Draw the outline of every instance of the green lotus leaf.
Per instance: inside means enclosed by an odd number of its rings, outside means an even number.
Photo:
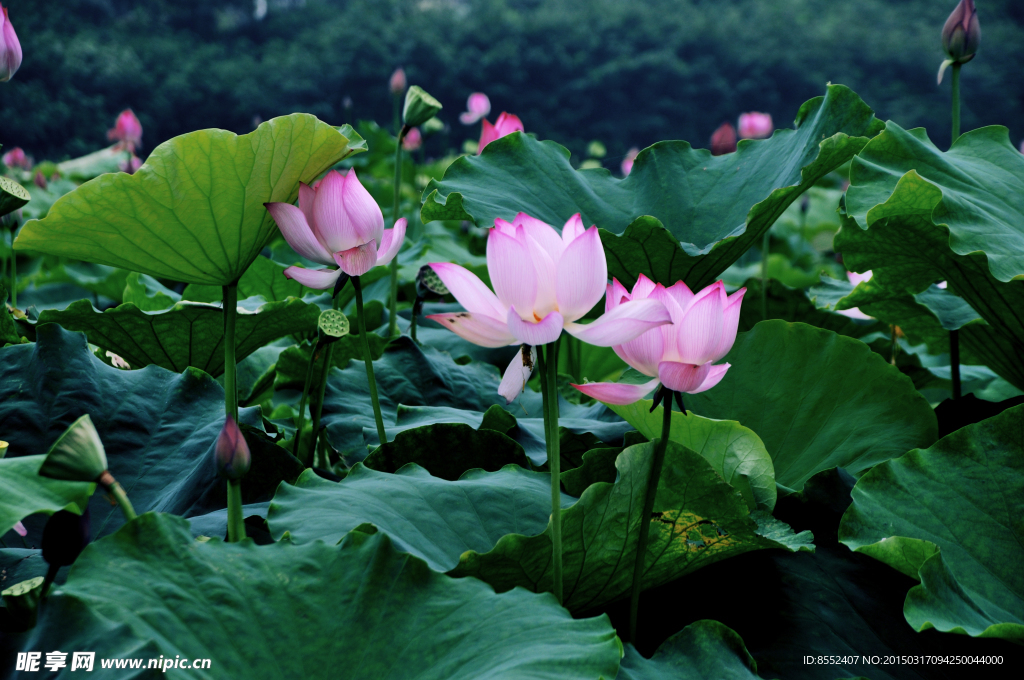
[[[88,181],[104,173],[116,173],[121,171],[122,164],[128,162],[132,155],[129,151],[112,146],[91,153],[83,156],[58,163],[56,169],[62,177],[78,182]]]
[[[259,254],[238,281],[238,299],[261,296],[267,301],[280,301],[292,297],[302,298],[314,292],[297,282],[284,276],[285,266]],[[189,284],[185,289],[181,297],[186,300],[201,302],[220,302],[222,298],[222,289],[216,286]]]
[[[174,291],[164,286],[158,281],[150,276],[133,272],[128,275],[122,298],[124,303],[131,303],[144,312],[162,311],[168,309],[180,301],[182,296]]]
[[[450,481],[458,480],[466,472],[473,469],[495,471],[507,465],[518,465],[526,468],[528,464],[523,447],[505,434],[484,428],[477,430],[464,423],[439,423],[401,431],[393,440],[379,447],[365,459],[364,464],[371,469],[387,472],[396,472],[408,463],[415,463],[426,469],[429,474]]]
[[[733,420],[754,431],[762,440],[773,460],[776,482],[783,493],[799,490],[807,479],[821,470],[840,466],[855,474],[917,446],[926,446],[935,441],[938,426],[932,409],[910,380],[860,341],[804,324],[772,320],[757,324],[752,331],[738,334],[733,350],[723,360],[732,365],[719,385],[705,392],[684,397],[686,405],[699,415],[720,420]]]
[[[1024,642],[1024,538],[1024,408],[1018,405],[990,419],[960,429],[923,450],[915,449],[900,458],[884,463],[863,476],[852,492],[853,501],[840,526],[840,539],[851,549],[870,555],[921,581],[908,593],[903,610],[907,620],[916,630],[935,629],[978,637],[997,637]]]
[[[210,668],[177,672],[204,679],[231,677],[276,680],[283,677],[335,678],[343,667],[346,679],[470,680],[483,677],[569,679],[614,678],[622,648],[606,616],[576,620],[549,596],[519,591],[498,595],[487,585],[470,579],[454,580],[430,570],[422,560],[397,552],[386,535],[354,532],[340,545],[278,543],[262,547],[251,543],[195,542],[184,519],[152,512],[139,517],[116,534],[90,545],[78,560],[66,584],[50,598],[35,630],[22,638],[20,649],[96,650],[96,669],[100,658],[125,657],[211,659]],[[120,671],[118,677],[152,677],[153,670]]]
[[[124,268],[156,277],[191,283],[222,285],[235,283],[275,233],[276,225],[262,204],[269,202],[295,202],[300,181],[310,182],[340,160],[366,147],[348,125],[340,131],[307,114],[293,114],[268,120],[251,133],[239,136],[225,130],[201,130],[176,137],[158,146],[136,174],[103,174],[55,202],[44,219],[27,223],[14,243],[15,248],[57,255]]]
[[[630,288],[640,272],[667,285],[683,279],[692,287],[705,287],[755,243],[796,198],[821,178],[854,156],[884,126],[854,92],[841,85],[830,85],[825,95],[806,102],[797,113],[796,130],[777,130],[770,140],[741,140],[735,153],[715,157],[682,141],[660,142],[640,152],[628,177],[619,180],[603,169],[574,171],[567,150],[552,142],[540,142],[518,132],[490,144],[478,157],[463,157],[450,166],[441,180],[433,180],[423,193],[422,221],[467,219],[482,227],[492,227],[495,218],[511,219],[520,210],[560,228],[568,218],[579,211],[586,225],[598,224],[608,256],[609,272]],[[662,224],[669,231],[652,238]],[[652,218],[635,224],[642,215]]]
[[[869,322],[857,321],[843,315],[827,311],[830,307],[820,304],[821,297],[816,287],[807,292],[790,288],[775,280],[769,280],[767,300],[768,319],[779,319],[791,322],[801,322],[854,338],[861,338],[872,333],[889,330],[887,326],[879,322]],[[741,307],[739,331],[744,332],[751,330],[756,323],[764,320],[759,302],[761,297],[762,285],[760,278],[749,278],[743,285],[748,289],[744,299],[750,301]],[[841,283],[833,279],[824,277],[822,281]]]
[[[222,307],[207,303],[179,302],[168,310],[147,313],[131,302],[103,312],[97,311],[89,300],[79,300],[63,311],[45,310],[40,314],[39,323],[57,323],[68,330],[84,332],[91,343],[120,356],[134,369],[154,364],[175,372],[180,372],[191,366],[218,377],[224,370],[223,328],[224,318]],[[270,341],[291,334],[315,331],[320,310],[316,305],[293,298],[285,301],[264,303],[252,310],[240,305],[236,319],[236,358],[240,361]]]
[[[731,680],[755,680],[758,676],[756,663],[747,650],[740,636],[726,626],[716,621],[704,619],[690,624],[664,642],[650,659],[643,658],[631,644],[625,645],[625,652],[616,680],[720,680],[724,678]]]
[[[190,368],[177,375],[157,366],[128,371],[116,369],[100,361],[89,349],[84,334],[68,332],[54,323],[37,326],[36,342],[0,348],[0,418],[4,439],[11,444],[5,461],[32,454],[45,453],[76,419],[88,413],[101,439],[112,475],[120,482],[138,513],[156,509],[186,516],[201,515],[226,507],[226,484],[217,475],[212,456],[214,445],[224,423],[224,391],[209,374]],[[242,483],[243,500],[248,503],[269,500],[280,480],[296,477],[287,452],[273,444],[267,447],[249,437],[253,465]],[[122,512],[99,493],[90,502],[93,536],[107,535],[123,524]],[[239,422],[244,426],[262,427],[259,408],[247,408],[239,410]]]
[[[777,492],[772,460],[764,445],[754,432],[734,421],[712,420],[691,413],[685,416],[674,410],[671,416],[670,439],[703,456],[726,482],[741,492],[751,511],[760,508],[770,512],[775,506]],[[664,412],[662,405],[651,411],[652,400],[640,400],[628,406],[610,406],[611,409],[651,441],[661,436],[662,420]]]
[[[95,489],[95,484],[88,482],[73,482],[49,479],[39,476],[38,472],[46,456],[42,455],[19,456],[0,459],[0,497],[4,498],[0,506],[0,537],[10,530],[17,522],[35,513],[52,514],[65,508],[80,515]]]

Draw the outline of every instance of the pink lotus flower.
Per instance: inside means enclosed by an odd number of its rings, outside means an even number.
[[[393,95],[400,95],[407,89],[407,81],[405,71],[401,68],[397,68],[390,77],[389,84],[389,89]]]
[[[115,123],[115,127],[107,131],[108,140],[117,142],[116,146],[132,152],[141,145],[141,141],[143,132],[141,124],[131,109],[125,109],[118,116]]]
[[[0,17],[0,82],[10,81],[22,64],[23,55],[19,40],[9,19],[7,8],[0,6],[2,10],[2,17]]]
[[[563,329],[583,341],[598,346],[610,346],[626,342],[651,329],[670,322],[670,317],[661,301],[653,299],[624,303],[589,324],[576,324],[604,295],[607,278],[607,266],[603,247],[596,226],[584,230],[580,214],[576,214],[565,223],[560,236],[552,226],[520,212],[511,223],[498,218],[488,235],[487,252],[488,273],[494,290],[493,294],[480,279],[461,266],[448,263],[430,263],[432,269],[467,312],[437,314],[428,316],[466,340],[481,346],[492,347],[520,344],[522,348],[505,372],[498,392],[510,403],[522,389],[534,367],[532,347],[557,341]]]
[[[711,151],[712,155],[717,156],[728,154],[736,151],[737,146],[737,141],[736,130],[730,123],[726,122],[721,125],[713,134],[711,138]]]
[[[850,283],[855,287],[862,283],[872,279],[872,270],[862,273],[864,274],[847,271],[847,277]],[[855,307],[850,309],[840,310],[835,310],[842,315],[854,319],[869,320],[874,318],[864,313]]]
[[[385,230],[383,216],[379,207],[359,181],[353,168],[345,176],[333,170],[312,188],[300,182],[299,207],[286,203],[266,203],[266,207],[278,225],[285,239],[296,252],[307,259],[326,265],[337,264],[339,269],[311,270],[295,266],[286,269],[284,275],[312,289],[325,289],[334,285],[342,273],[358,277],[376,266],[389,263],[399,251],[405,236],[407,220],[401,217],[391,229]]]
[[[630,294],[616,279],[607,287],[606,315],[613,314],[620,306],[644,300],[657,300],[663,303],[669,312],[672,323],[647,332],[632,340],[613,346],[617,355],[636,370],[654,379],[646,383],[635,385],[615,383],[590,383],[574,386],[586,395],[603,402],[615,404],[630,404],[642,398],[657,386],[659,381],[672,391],[694,394],[708,390],[719,383],[729,368],[730,364],[712,365],[731,351],[736,337],[744,288],[728,296],[721,280],[694,295],[682,280],[668,288],[653,282],[642,273]]]
[[[2,161],[5,166],[9,168],[19,167],[25,169],[31,169],[31,162],[21,147],[16,147],[2,156]]]
[[[251,464],[251,453],[243,434],[233,417],[228,415],[215,444],[214,454],[218,475],[226,479],[235,480],[239,479],[247,473]]]
[[[523,132],[525,131],[523,124],[517,116],[502,111],[494,125],[490,124],[487,118],[483,119],[483,125],[477,153],[480,154],[487,145],[497,139],[508,135],[516,131]]]
[[[467,101],[467,111],[460,114],[459,119],[462,124],[466,125],[470,125],[474,124],[489,114],[491,107],[490,101],[486,94],[479,92],[475,92],[470,95]]]
[[[28,532],[27,530],[21,521],[19,521],[14,525],[13,529],[17,534],[23,538],[27,536]]]
[[[422,144],[422,136],[418,128],[412,127],[406,134],[402,142],[403,149],[410,152],[419,149]]]
[[[631,171],[636,158],[639,153],[639,149],[635,147],[629,148],[629,150],[623,160],[620,167],[622,173],[624,177],[629,175]]]
[[[739,134],[742,139],[761,139],[770,137],[774,129],[771,115],[766,113],[752,112],[742,114],[739,118]]]

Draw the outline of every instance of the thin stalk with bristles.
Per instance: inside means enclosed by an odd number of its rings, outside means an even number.
[[[246,538],[246,534],[242,506],[241,488],[240,480],[227,480],[228,536],[228,542],[237,542]]]
[[[236,383],[236,344],[235,332],[237,312],[237,283],[223,286],[224,336],[224,349],[225,357],[224,368],[225,414],[237,422],[238,416],[237,388]]]
[[[121,510],[126,522],[135,519],[137,515],[132,504],[128,498],[126,493],[120,484],[109,471],[105,471],[96,481],[115,501]]]
[[[767,305],[768,269],[768,262],[770,242],[770,228],[764,232],[762,247],[762,269],[761,278],[762,282],[761,299],[762,320],[767,320],[768,316]]]
[[[354,286],[357,309],[357,320],[360,336],[362,340],[365,365],[377,432],[381,445],[388,442],[383,422],[373,368],[373,362],[365,323],[363,297],[360,276],[353,276],[351,280]]]
[[[322,469],[328,469],[326,451],[321,459],[317,457],[320,450],[319,443],[319,429],[326,390],[326,386],[333,359],[333,343],[326,346],[326,348],[316,404],[315,411],[312,416],[312,449],[309,456],[311,463],[316,462]],[[337,310],[339,306],[339,299],[336,294],[333,299],[333,309]],[[311,359],[311,366],[316,357],[316,350]]]
[[[12,243],[10,255],[10,303],[12,308],[17,309],[17,272],[16,268],[17,264],[16,253],[13,248],[14,236],[18,226],[17,220],[15,221],[11,230],[11,241]]]
[[[409,125],[403,125],[399,132],[396,142],[394,187],[393,192],[393,206],[392,219],[395,224],[399,219],[402,164],[402,142],[409,129]],[[398,278],[398,258],[397,253],[390,263],[390,291],[388,308],[389,314],[388,337],[394,337],[399,334],[397,324],[397,300]]]
[[[963,64],[955,63],[952,67],[951,97],[952,101],[951,112],[951,146],[957,141],[960,135],[960,71]],[[961,395],[961,382],[959,353],[959,334],[957,330],[952,330],[949,335],[950,347],[951,373],[953,388],[953,399],[959,399]]]
[[[629,633],[629,640],[636,643],[639,598],[642,588],[651,521],[657,489],[662,470],[671,429],[672,401],[675,393],[668,391],[664,394],[663,405],[663,417],[661,437],[655,442],[642,513],[640,517],[640,525],[633,574],[630,604]],[[686,409],[681,408],[684,414]]]
[[[551,496],[552,502],[551,523],[553,592],[560,605],[563,601],[563,583],[560,468],[560,446],[558,424],[559,415],[557,385],[558,340],[538,348],[538,368],[541,375],[545,433],[547,447],[548,465],[551,477]]]
[[[305,412],[314,372],[314,367],[318,358],[318,350],[316,344],[314,344],[306,374],[303,390],[300,401],[299,412],[295,438],[293,444],[293,454],[297,459],[299,455],[299,445],[305,421]],[[309,465],[312,466],[312,460]]]

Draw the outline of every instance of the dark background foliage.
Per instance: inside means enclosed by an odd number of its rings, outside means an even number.
[[[848,84],[879,113],[907,127],[925,125],[941,145],[948,137],[948,82],[936,87],[935,74],[942,58],[939,31],[955,0],[521,0],[10,0],[7,5],[25,50],[25,62],[13,81],[0,87],[1,142],[53,160],[84,154],[105,143],[105,133],[122,107],[133,107],[145,127],[144,153],[171,136],[208,126],[248,132],[256,119],[305,110],[333,124],[373,118],[384,124],[392,119],[387,80],[395,66],[405,66],[411,84],[420,84],[446,104],[443,118],[453,126],[447,142],[453,149],[480,130],[459,125],[456,117],[471,90],[488,92],[496,113],[506,109],[521,116],[528,130],[581,152],[589,140],[600,139],[609,147],[606,165],[614,167],[627,148],[666,139],[686,139],[703,147],[716,126],[748,110],[769,111],[780,128],[789,125],[800,103],[823,92],[826,81]],[[1018,0],[977,0],[983,32],[981,52],[963,71],[964,129],[990,124],[1007,124],[1016,143],[1024,136],[1024,4]],[[440,138],[432,141],[431,153],[442,151]]]

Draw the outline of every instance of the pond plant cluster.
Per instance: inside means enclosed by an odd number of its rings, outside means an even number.
[[[951,147],[942,152],[925,131],[881,121],[850,88],[833,84],[798,110],[792,128],[774,130],[770,115],[753,112],[717,130],[710,151],[668,140],[629,155],[619,176],[574,162],[563,146],[534,138],[517,115],[502,111],[493,124],[486,94],[471,95],[460,124],[482,127],[475,153],[431,162],[416,154],[425,136],[439,132],[441,103],[395,72],[395,135],[371,122],[334,127],[302,112],[265,121],[247,135],[204,129],[163,142],[141,161],[142,127],[130,110],[118,117],[109,148],[64,163],[35,163],[19,149],[7,151],[0,185],[4,232],[0,325],[0,675],[75,678],[69,653],[93,652],[100,675],[229,678],[991,678],[1020,662],[1024,617],[1024,161],[1002,126],[959,131],[959,79],[981,36],[974,4],[962,0],[942,31],[953,95]],[[13,77],[22,55],[5,9],[0,67]],[[140,667],[99,665],[112,659],[160,659]],[[208,659],[201,669],[179,665],[179,659]]]

